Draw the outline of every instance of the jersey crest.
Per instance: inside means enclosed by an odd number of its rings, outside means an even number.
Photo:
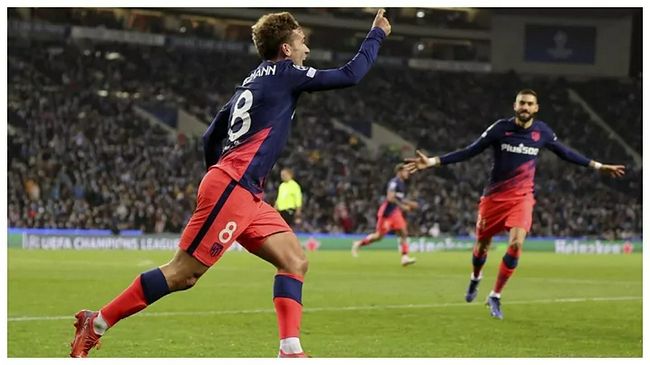
[[[541,136],[540,132],[538,131],[532,131],[531,136],[532,140],[536,142],[540,140]]]

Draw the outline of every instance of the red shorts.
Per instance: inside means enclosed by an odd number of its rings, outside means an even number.
[[[490,197],[481,197],[479,205],[479,210],[476,227],[476,234],[478,239],[490,238],[503,231],[515,227],[525,229],[528,233],[532,224],[532,213],[535,200],[532,195],[527,195],[519,199],[510,199],[512,200],[497,199]]]
[[[252,194],[219,168],[212,167],[204,176],[199,186],[197,197],[197,206],[183,232],[178,246],[207,266],[212,266],[236,240],[251,253],[259,249],[267,237],[275,233],[292,231],[276,210],[267,203]]]
[[[380,207],[377,214],[377,220],[376,231],[384,235],[389,232],[397,230],[404,230],[407,228],[407,224],[403,216],[402,212],[399,208],[395,208],[391,214],[387,217],[383,217],[384,211],[388,203],[383,203]]]

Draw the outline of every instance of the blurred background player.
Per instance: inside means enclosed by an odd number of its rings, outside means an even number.
[[[408,212],[418,207],[417,202],[406,199],[406,182],[409,178],[410,172],[402,162],[395,166],[395,170],[396,176],[389,180],[387,187],[386,198],[380,207],[377,213],[377,218],[376,231],[366,236],[363,240],[355,241],[352,246],[352,255],[357,258],[360,247],[365,246],[382,239],[386,233],[393,231],[399,235],[400,239],[401,265],[406,266],[416,263],[416,259],[408,255],[409,251],[407,223],[402,212]]]
[[[289,226],[293,227],[301,224],[302,214],[301,210],[302,204],[302,193],[300,185],[293,179],[293,171],[288,168],[283,168],[280,173],[282,181],[283,182],[279,185],[277,198],[275,203],[275,207]]]
[[[489,183],[485,188],[480,201],[476,229],[477,241],[474,247],[472,259],[473,269],[465,298],[467,302],[473,302],[478,292],[478,286],[482,277],[482,271],[493,236],[505,230],[509,231],[508,249],[502,259],[495,284],[487,299],[492,317],[503,319],[500,300],[502,290],[517,266],[525,238],[531,227],[534,202],[534,181],[537,157],[541,148],[549,149],[562,159],[583,166],[587,166],[613,177],[623,176],[625,167],[621,165],[606,165],[587,158],[561,144],[555,134],[545,122],[535,119],[539,106],[536,91],[525,89],[518,92],[513,107],[516,116],[506,119],[500,119],[486,129],[482,135],[466,148],[437,157],[429,157],[417,150],[417,157],[407,159],[407,168],[412,172],[430,167],[456,163],[472,158],[487,148],[492,147],[494,155],[494,162]]]
[[[169,263],[139,275],[128,288],[98,311],[81,310],[76,315],[76,331],[70,355],[74,357],[86,357],[89,351],[99,343],[100,337],[120,320],[140,311],[171,292],[188,289],[219,259],[236,240],[249,251],[277,267],[273,290],[280,337],[279,357],[305,357],[299,338],[302,309],[302,286],[308,263],[296,236],[276,210],[262,200],[264,180],[275,163],[286,143],[297,100],[302,92],[341,88],[357,84],[370,69],[376,59],[382,41],[392,30],[382,8],[377,13],[370,30],[354,58],[341,68],[322,70],[302,66],[310,51],[305,42],[305,36],[299,24],[289,12],[273,13],[262,16],[252,28],[253,41],[263,61],[236,89],[232,97],[217,114],[203,137],[205,158],[208,169],[199,186],[196,208],[181,237],[178,251]]]

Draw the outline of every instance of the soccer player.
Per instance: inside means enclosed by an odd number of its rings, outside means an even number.
[[[382,9],[377,12],[370,31],[354,58],[338,69],[317,70],[302,65],[309,53],[304,34],[299,24],[289,12],[273,13],[262,16],[252,28],[252,39],[263,61],[236,89],[232,97],[216,115],[203,137],[205,158],[208,169],[198,188],[196,208],[181,236],[178,250],[170,262],[141,274],[120,294],[98,311],[81,310],[76,315],[76,331],[70,355],[74,357],[86,357],[91,349],[97,345],[101,336],[119,321],[144,309],[169,293],[191,288],[210,267],[217,262],[232,244],[236,240],[252,253],[269,262],[277,268],[273,289],[273,300],[278,322],[280,342],[279,357],[305,357],[299,338],[302,310],[302,286],[308,263],[297,238],[276,210],[262,200],[264,180],[286,144],[297,100],[302,92],[334,89],[356,85],[370,69],[376,58],[383,39],[391,33],[391,26]]]
[[[283,181],[278,188],[278,195],[275,203],[275,207],[288,225],[292,227],[296,224],[301,224],[302,194],[300,185],[293,179],[293,171],[288,168],[283,168],[281,171],[281,180]]]
[[[379,208],[377,215],[377,222],[375,232],[368,235],[362,240],[355,241],[352,246],[352,256],[357,257],[360,248],[382,239],[386,233],[394,231],[399,235],[400,239],[401,265],[406,266],[416,263],[416,259],[408,255],[409,251],[407,222],[406,224],[402,211],[408,212],[418,207],[417,202],[406,199],[406,181],[409,179],[410,173],[403,162],[395,166],[395,172],[396,176],[389,180],[387,187],[386,198]]]
[[[515,115],[508,119],[500,119],[485,130],[480,137],[466,148],[440,156],[429,158],[419,150],[416,157],[407,159],[407,168],[412,172],[431,167],[450,164],[469,159],[492,146],[494,161],[490,179],[480,199],[476,229],[477,241],[474,246],[472,258],[473,269],[465,298],[467,302],[472,302],[477,295],[483,267],[487,258],[487,254],[493,236],[505,230],[510,231],[507,251],[501,261],[495,285],[487,298],[491,316],[498,319],[504,319],[500,301],[502,289],[517,267],[525,238],[532,224],[532,211],[535,203],[534,194],[534,179],[537,156],[541,148],[549,149],[562,159],[583,166],[592,168],[612,177],[623,177],[625,167],[621,165],[607,165],[587,158],[561,144],[555,134],[546,123],[534,118],[539,110],[537,95],[533,90],[525,89],[518,92],[513,106]]]

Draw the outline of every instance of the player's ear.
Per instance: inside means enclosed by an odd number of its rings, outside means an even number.
[[[282,43],[280,47],[280,51],[283,57],[290,57],[291,55],[291,48],[289,44],[287,43]]]

